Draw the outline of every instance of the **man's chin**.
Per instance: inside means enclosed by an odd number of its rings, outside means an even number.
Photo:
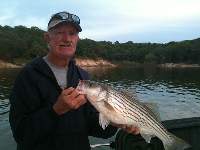
[[[63,59],[72,59],[70,58],[74,57],[74,53],[67,53],[63,54],[64,53],[60,54],[60,58]]]
[[[59,51],[59,55],[62,57],[67,58],[69,57],[70,58],[74,56],[75,52],[73,49],[62,49]]]

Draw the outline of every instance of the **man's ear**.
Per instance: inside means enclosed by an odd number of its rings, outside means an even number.
[[[50,33],[46,32],[44,34],[44,39],[48,44],[50,40],[49,34]]]

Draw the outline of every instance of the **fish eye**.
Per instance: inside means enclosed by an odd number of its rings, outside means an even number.
[[[86,84],[89,88],[90,87],[92,86],[91,82],[87,81]]]
[[[93,87],[92,88],[96,87],[96,84],[93,82],[88,82],[89,87]]]
[[[92,87],[95,87],[95,84],[94,83],[90,83],[91,88]]]

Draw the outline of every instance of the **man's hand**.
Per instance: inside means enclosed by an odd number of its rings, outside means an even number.
[[[138,127],[130,126],[126,126],[121,129],[123,129],[128,133],[136,135],[140,133],[139,128]]]
[[[61,93],[53,107],[54,111],[59,115],[61,115],[71,110],[73,110],[77,109],[82,105],[86,103],[86,100],[85,95],[81,94],[75,89],[71,87],[70,88],[63,90],[62,93]]]
[[[134,126],[129,126],[121,124],[111,124],[116,127],[121,128],[127,132],[128,133],[136,135],[140,133],[139,128]]]

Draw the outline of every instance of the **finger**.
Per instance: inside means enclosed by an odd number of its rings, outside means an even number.
[[[136,132],[136,128],[134,127],[130,129],[129,130],[130,133],[135,133]]]
[[[76,89],[79,94],[84,94],[85,96],[85,92],[84,92],[80,90]]]
[[[135,127],[130,127],[130,131],[133,132],[134,132],[138,129]]]
[[[75,99],[74,100],[76,103],[76,108],[78,108],[82,105],[86,103],[87,101],[84,96],[85,95],[80,95]]]
[[[136,128],[135,133],[135,134],[139,134],[140,132],[139,128]]]
[[[79,96],[80,94],[75,88],[71,94],[70,93],[71,98],[75,98]]]
[[[87,100],[86,99],[84,95],[80,95],[74,99],[79,103],[79,102],[84,104],[84,102],[85,104]]]
[[[126,126],[124,129],[124,130],[129,133],[131,133],[130,128],[129,130]]]
[[[136,129],[134,127],[128,126],[126,124],[125,129],[128,133],[129,131],[129,133],[134,131]]]
[[[74,107],[74,109],[78,109],[82,104],[79,100],[79,103],[78,101]]]
[[[65,95],[69,95],[75,90],[73,89],[75,88],[71,87],[69,88],[68,88],[62,91],[63,94]]]
[[[122,124],[118,124],[115,126],[124,130],[126,130],[126,125]]]
[[[139,129],[137,127],[133,127],[129,129],[128,132],[136,135],[137,134],[139,134]]]
[[[119,124],[111,123],[111,125],[116,127],[119,128],[125,129],[125,126],[123,124]]]

